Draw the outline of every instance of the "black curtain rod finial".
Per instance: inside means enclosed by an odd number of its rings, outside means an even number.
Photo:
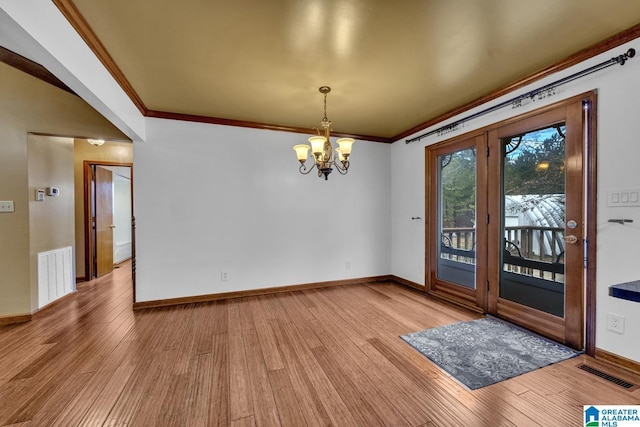
[[[613,58],[621,65],[624,65],[628,59],[633,58],[635,55],[635,49],[631,48],[627,51],[627,52],[621,55],[620,54],[617,58]]]

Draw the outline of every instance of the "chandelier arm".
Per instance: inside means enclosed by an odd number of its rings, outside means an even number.
[[[344,167],[341,167],[338,162],[334,163],[335,169],[342,175],[346,175],[348,171],[348,166],[349,168],[348,162],[346,162]]]
[[[307,169],[306,165],[303,163],[302,163],[299,169],[299,172],[304,175],[306,175],[310,173],[316,166],[316,163],[314,163],[311,167]]]
[[[348,171],[349,165],[349,161],[341,162],[338,159],[338,155],[336,154],[332,162],[333,165],[338,171],[341,175],[346,175]]]

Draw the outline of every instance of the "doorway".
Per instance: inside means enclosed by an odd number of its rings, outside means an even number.
[[[596,217],[591,205],[595,197],[595,145],[589,136],[593,124],[587,106],[592,105],[596,94],[591,93],[564,101],[534,112],[497,124],[468,135],[426,148],[427,179],[426,196],[428,206],[427,249],[427,288],[430,293],[481,312],[494,315],[580,350],[593,347],[594,333],[588,326],[595,315],[592,284],[596,262],[585,263],[585,258],[595,257],[595,222],[587,219]]]
[[[133,165],[129,163],[123,163],[88,161],[84,161],[85,223],[85,269],[88,280],[100,277],[111,272],[116,264],[135,257],[133,210],[133,190],[132,181]]]

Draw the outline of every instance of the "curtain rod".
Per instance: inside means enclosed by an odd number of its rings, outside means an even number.
[[[468,121],[500,109],[508,105],[519,106],[522,101],[526,99],[532,99],[538,95],[562,85],[616,64],[624,65],[627,60],[635,56],[635,49],[631,48],[625,53],[596,65],[530,91],[526,93],[502,102],[483,110],[470,115],[451,123],[409,139],[406,139],[405,143],[409,144],[435,134],[456,131],[459,125]]]

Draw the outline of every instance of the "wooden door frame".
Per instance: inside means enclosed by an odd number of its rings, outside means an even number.
[[[585,296],[585,353],[595,358],[596,352],[596,300],[597,230],[597,129],[597,90],[582,95],[583,104],[585,132],[584,163],[583,169],[586,175],[585,186],[585,238],[586,249]]]
[[[130,167],[131,173],[130,183],[131,187],[131,206],[132,228],[132,263],[135,263],[135,238],[133,192],[133,163],[113,162],[107,161],[83,160],[83,167],[84,197],[84,216],[85,248],[85,275],[88,281],[93,279],[92,272],[94,268],[93,257],[93,240],[91,212],[91,166],[97,166]],[[133,291],[135,302],[135,285]]]
[[[500,127],[559,108],[563,105],[583,101],[583,123],[585,135],[585,144],[583,148],[583,173],[585,180],[583,187],[583,206],[584,212],[583,239],[587,260],[584,272],[583,296],[584,306],[584,317],[582,321],[582,329],[584,333],[584,347],[586,354],[595,357],[596,321],[596,270],[597,260],[596,256],[597,240],[597,90],[592,90],[520,115],[509,118],[449,140],[425,147],[425,201],[427,222],[425,229],[425,271],[428,293],[438,297],[443,297],[454,303],[471,307],[463,301],[449,298],[445,295],[435,293],[429,289],[429,280],[430,255],[433,243],[430,228],[432,205],[430,198],[435,188],[431,178],[431,167],[429,161],[429,151],[448,143],[473,137],[479,134],[487,135],[490,130]],[[489,262],[486,266],[487,274],[492,274],[491,268],[497,268]],[[487,171],[488,176],[496,171]],[[488,305],[482,309],[487,312]],[[486,200],[491,204],[495,200]]]

